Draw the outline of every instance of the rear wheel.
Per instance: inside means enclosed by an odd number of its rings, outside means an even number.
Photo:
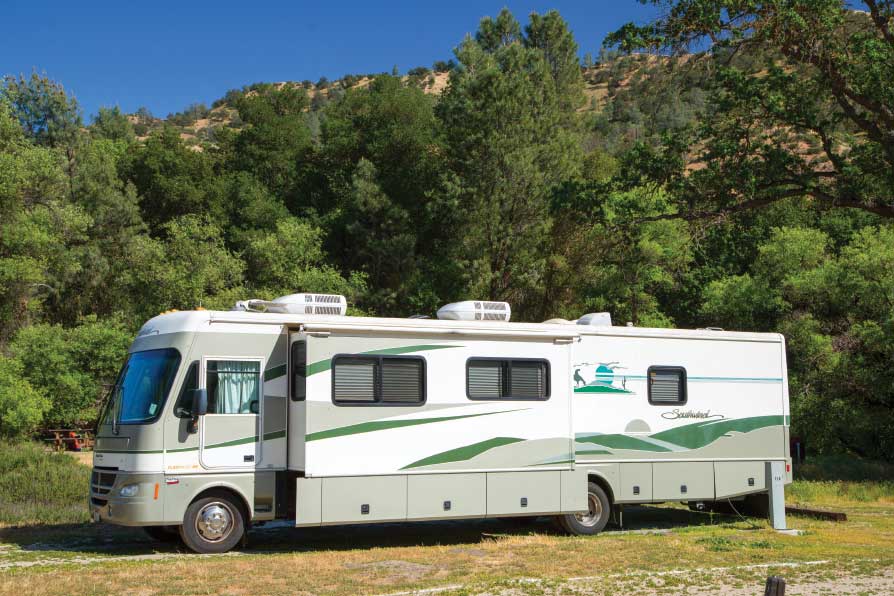
[[[227,493],[216,493],[196,500],[188,507],[184,517],[184,522],[180,529],[180,534],[187,547],[198,553],[221,553],[229,551],[239,543],[245,533],[245,521],[241,506],[233,496]]]
[[[588,512],[581,514],[571,514],[558,516],[558,522],[565,531],[573,535],[593,535],[602,531],[609,521],[611,514],[611,504],[604,490],[597,484],[593,482],[588,482]]]
[[[152,539],[161,542],[177,542],[180,538],[177,526],[145,526],[141,529]]]

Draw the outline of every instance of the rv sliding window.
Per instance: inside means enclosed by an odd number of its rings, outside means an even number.
[[[474,400],[547,400],[550,395],[550,369],[548,360],[530,359],[471,358],[467,362],[467,398]]]
[[[376,405],[403,406],[414,406],[426,403],[425,359],[417,356],[388,356],[338,355],[332,358],[332,402],[337,405],[371,406]]]
[[[678,405],[685,404],[687,400],[687,384],[685,368],[677,366],[652,366],[647,369],[648,387],[648,400],[651,405]]]
[[[294,401],[304,401],[306,398],[306,341],[294,341],[291,347],[290,361],[291,371],[291,399]]]

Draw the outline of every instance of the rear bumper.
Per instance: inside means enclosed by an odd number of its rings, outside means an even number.
[[[164,473],[136,473],[98,468],[94,468],[91,478],[89,505],[92,521],[103,522],[126,526],[164,525],[163,487],[165,480]],[[131,497],[125,497],[120,494],[122,487],[135,484],[139,487],[137,494]]]

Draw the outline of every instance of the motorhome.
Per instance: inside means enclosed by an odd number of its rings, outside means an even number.
[[[617,509],[627,504],[679,501],[697,503],[735,499],[769,490],[771,464],[777,481],[791,482],[788,391],[784,339],[779,334],[612,326],[609,315],[600,313],[543,323],[510,322],[511,307],[503,302],[471,301],[443,306],[436,319],[347,317],[344,296],[296,293],[273,301],[240,301],[233,311],[170,312],[147,321],[133,342],[98,427],[90,494],[91,513],[95,521],[143,527],[156,539],[179,537],[195,552],[224,552],[239,544],[250,525],[283,518],[298,527],[438,519],[553,516],[569,534],[591,534],[601,531]]]

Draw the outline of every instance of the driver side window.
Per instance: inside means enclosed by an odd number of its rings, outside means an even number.
[[[208,396],[208,414],[258,414],[259,408],[261,375],[260,370],[260,362],[255,361],[221,360],[207,361],[206,385]]]
[[[180,418],[192,418],[192,407],[195,390],[198,388],[198,374],[199,362],[195,361],[191,363],[186,376],[182,385],[181,390],[174,408],[174,415]]]

